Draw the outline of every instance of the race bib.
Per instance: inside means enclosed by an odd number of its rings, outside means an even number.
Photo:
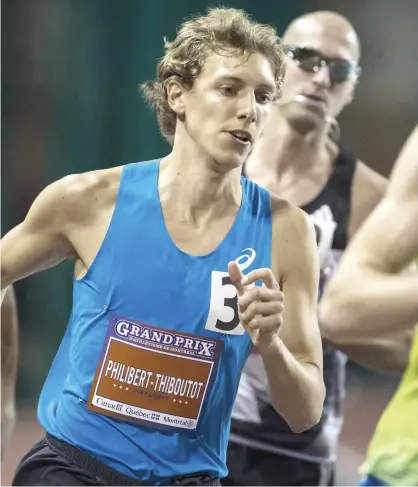
[[[185,333],[168,330],[137,322],[111,316],[108,331],[88,399],[87,408],[92,411],[126,421],[187,429],[196,429],[203,403],[213,385],[219,358],[223,344],[222,340],[210,339]]]

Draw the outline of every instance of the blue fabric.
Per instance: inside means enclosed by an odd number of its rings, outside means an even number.
[[[359,483],[357,484],[360,486],[386,486],[391,485],[384,482],[378,478],[372,475],[368,475],[364,477],[363,477]]]
[[[272,227],[269,192],[242,177],[243,200],[235,221],[226,237],[214,251],[204,256],[192,256],[181,251],[172,241],[165,224],[158,193],[159,160],[126,165],[123,169],[117,202],[109,228],[96,258],[85,276],[79,280],[74,280],[73,309],[66,332],[42,390],[38,408],[39,421],[50,434],[79,448],[122,473],[156,485],[166,485],[171,477],[197,472],[204,472],[221,478],[227,476],[226,453],[230,423],[230,416],[243,366],[252,346],[249,337],[235,317],[233,308],[236,290],[228,281],[227,263],[236,259],[246,274],[255,268],[270,267]],[[187,429],[181,421],[163,425],[150,422],[149,418],[167,418],[155,409],[145,419],[118,416],[118,411],[91,411],[95,393],[94,378],[100,371],[101,360],[107,360],[106,377],[112,376],[115,388],[131,387],[134,368],[110,361],[107,346],[110,334],[130,329],[130,340],[138,330],[145,334],[147,327],[158,327],[168,341],[172,335],[181,343],[178,333],[192,334],[197,345],[190,353],[195,353],[200,342],[217,343],[219,354],[195,427]],[[159,382],[162,402],[176,388],[175,377],[166,383]],[[200,362],[190,362],[191,366],[187,373],[194,373]],[[133,392],[144,395],[145,382]],[[198,393],[185,384],[191,395]],[[135,379],[142,380],[139,370]],[[137,354],[146,352],[138,347]],[[131,383],[127,378],[130,369]]]

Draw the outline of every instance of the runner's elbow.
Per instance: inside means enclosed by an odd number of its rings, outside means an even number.
[[[309,411],[306,411],[297,418],[292,421],[288,421],[288,424],[293,433],[299,434],[303,432],[312,428],[318,424],[321,418],[322,412],[322,403],[321,407],[309,408]]]

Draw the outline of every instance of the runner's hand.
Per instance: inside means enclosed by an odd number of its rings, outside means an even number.
[[[279,284],[270,269],[266,268],[257,269],[244,276],[236,262],[230,262],[228,265],[228,271],[231,280],[237,288],[238,300],[238,309],[240,320],[242,324],[248,332],[255,347],[261,352],[270,346],[271,344],[278,336],[280,328],[283,322],[284,304],[284,295],[280,288]],[[263,281],[263,286],[252,286],[258,281]]]

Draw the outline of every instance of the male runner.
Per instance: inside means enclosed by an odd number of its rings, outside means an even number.
[[[325,336],[334,343],[359,349],[366,364],[372,354],[363,352],[364,343],[377,354],[384,348],[389,357],[398,346],[396,342],[403,332],[413,329],[412,323],[418,323],[418,273],[400,274],[401,270],[418,257],[418,125],[404,146],[393,169],[387,194],[359,232],[341,262],[341,266],[329,284],[320,307],[320,316]],[[418,332],[415,337],[409,359],[409,365],[393,398],[383,414],[378,424],[361,471],[365,476],[362,485],[418,485]]]
[[[381,198],[385,190],[386,180],[334,142],[336,119],[344,107],[352,101],[360,72],[359,62],[360,48],[358,37],[350,23],[337,13],[320,11],[311,13],[294,20],[286,30],[284,37],[289,59],[283,90],[283,98],[275,104],[262,136],[245,165],[246,177],[304,209],[316,224],[321,264],[321,290],[338,262],[339,257],[354,233]],[[301,434],[294,434],[272,406],[269,397],[267,380],[261,358],[254,349],[245,367],[232,416],[231,434],[228,452],[229,484],[250,485],[323,485],[332,483],[342,422],[342,403],[345,391],[345,371],[346,355],[326,345],[324,351],[324,377],[327,393],[321,422],[313,429]]]
[[[174,143],[171,153],[165,159],[66,177],[46,188],[36,200],[24,221],[4,237],[2,244],[2,287],[71,257],[75,259],[74,304],[68,327],[41,394],[37,414],[48,435],[25,456],[16,473],[14,484],[124,485],[145,484],[216,485],[227,473],[225,462],[230,416],[242,368],[251,348],[255,345],[267,370],[272,402],[293,431],[300,432],[319,422],[324,396],[321,343],[317,319],[319,267],[313,226],[302,211],[241,177],[242,166],[265,124],[273,102],[280,94],[285,62],[281,42],[273,28],[252,22],[242,10],[213,8],[208,15],[184,22],[174,41],[165,43],[165,53],[158,65],[157,80],[142,85],[147,99],[155,108],[162,133]]]

